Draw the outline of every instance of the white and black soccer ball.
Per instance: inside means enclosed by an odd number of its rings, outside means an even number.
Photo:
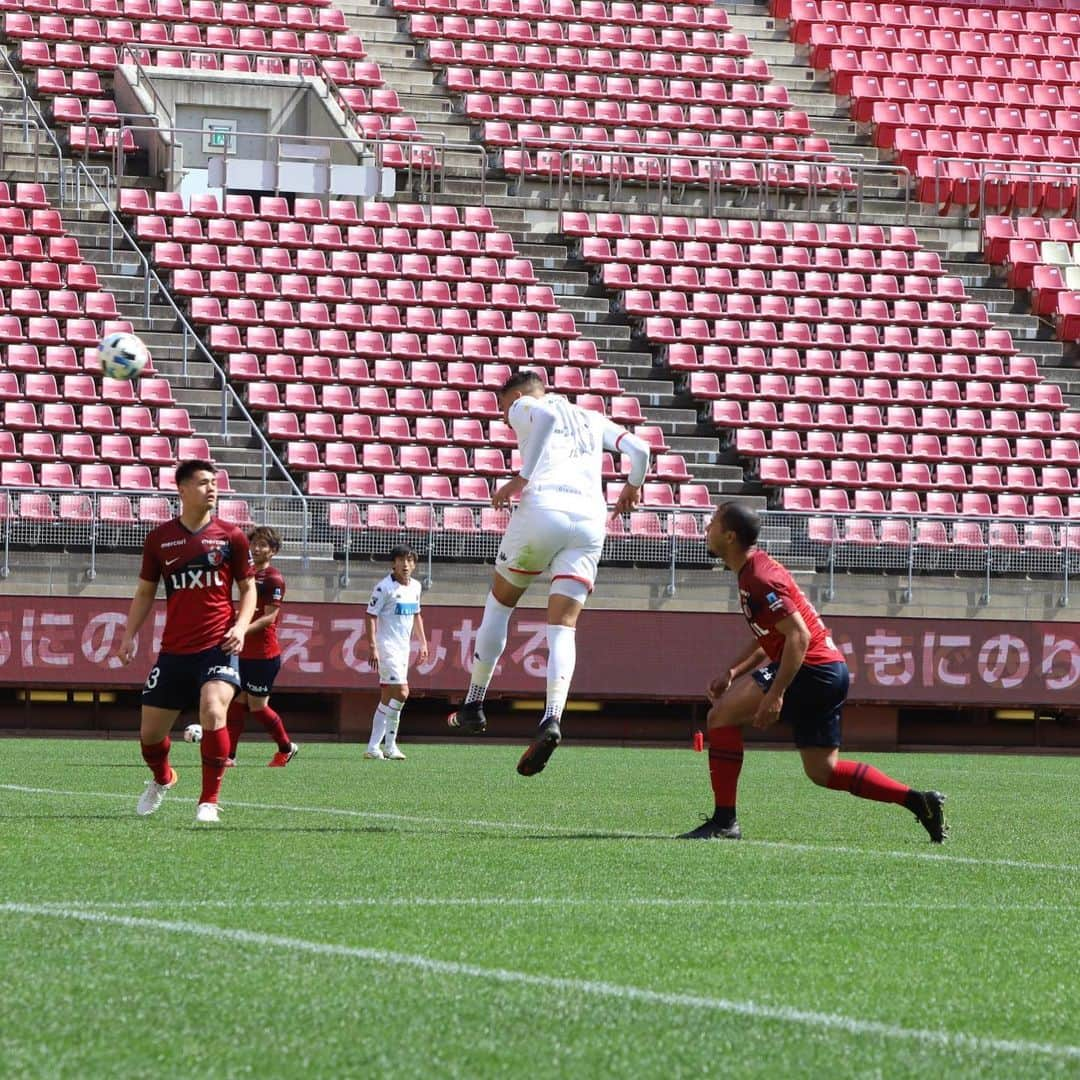
[[[201,725],[197,723],[191,723],[184,730],[184,740],[190,743],[200,743],[203,737],[203,729]]]
[[[126,380],[133,380],[139,377],[149,361],[149,353],[144,343],[136,335],[121,332],[108,335],[99,344],[98,355],[103,373],[110,378]]]

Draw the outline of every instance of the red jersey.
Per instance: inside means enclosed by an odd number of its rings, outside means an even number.
[[[820,616],[806,598],[788,570],[763,551],[754,549],[737,575],[741,608],[760,646],[774,663],[780,659],[786,637],[774,628],[778,622],[796,612],[801,616],[810,634],[810,642],[802,664],[812,666],[844,661],[844,657],[836,647]]]
[[[241,529],[214,519],[197,532],[191,532],[176,518],[152,530],[145,540],[139,578],[157,583],[164,576],[167,602],[166,622],[161,647],[162,653],[191,654],[218,646],[235,619],[232,600],[233,582],[248,579],[253,572],[248,541]]]
[[[285,596],[285,582],[280,572],[272,564],[254,572],[257,594],[257,605],[252,621],[259,619],[264,615],[267,606],[280,606]],[[281,651],[277,635],[277,625],[276,621],[265,628],[247,635],[240,659],[269,659],[279,656]]]

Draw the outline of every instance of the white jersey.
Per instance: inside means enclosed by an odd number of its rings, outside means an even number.
[[[422,590],[421,582],[414,578],[407,584],[398,582],[391,573],[377,583],[367,608],[368,615],[377,617],[376,642],[380,657],[408,657],[415,618],[421,609],[420,601]]]
[[[606,509],[602,475],[604,448],[615,450],[617,441],[629,434],[602,415],[582,408],[555,394],[546,394],[542,397],[522,396],[509,408],[508,419],[517,436],[522,463],[521,473],[528,481],[521,498],[521,507],[550,508],[581,517],[604,517]]]

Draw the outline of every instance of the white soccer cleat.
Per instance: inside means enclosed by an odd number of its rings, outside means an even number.
[[[196,824],[218,823],[220,821],[219,808],[216,803],[200,803],[197,807],[195,818]]]
[[[375,760],[384,760],[384,755],[382,751],[379,747],[368,747],[363,754],[364,759]]]
[[[158,810],[166,794],[176,783],[179,775],[172,768],[170,783],[163,785],[151,778],[146,784],[146,788],[140,797],[137,805],[136,812],[139,816],[148,816]]]
[[[406,759],[406,755],[396,746],[386,748],[383,755],[386,760],[401,761]]]

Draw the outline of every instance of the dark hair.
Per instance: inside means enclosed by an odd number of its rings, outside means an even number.
[[[252,528],[248,534],[248,539],[250,543],[260,540],[265,541],[272,551],[276,553],[281,549],[281,539],[279,533],[271,526],[263,525]]]
[[[390,552],[390,559],[392,561],[398,558],[412,558],[415,562],[417,559],[416,552],[408,546],[403,544],[393,546]]]
[[[725,502],[720,505],[718,509],[721,521],[725,529],[734,533],[738,541],[743,548],[751,548],[757,540],[761,527],[761,521],[759,515],[745,504],[736,502]]]
[[[197,472],[208,471],[216,476],[216,467],[212,462],[202,459],[188,459],[179,463],[175,472],[175,482],[178,486],[192,478]]]
[[[514,390],[521,390],[530,392],[536,389],[547,390],[544,381],[536,372],[529,369],[521,369],[511,374],[503,384],[499,391],[500,396]]]

